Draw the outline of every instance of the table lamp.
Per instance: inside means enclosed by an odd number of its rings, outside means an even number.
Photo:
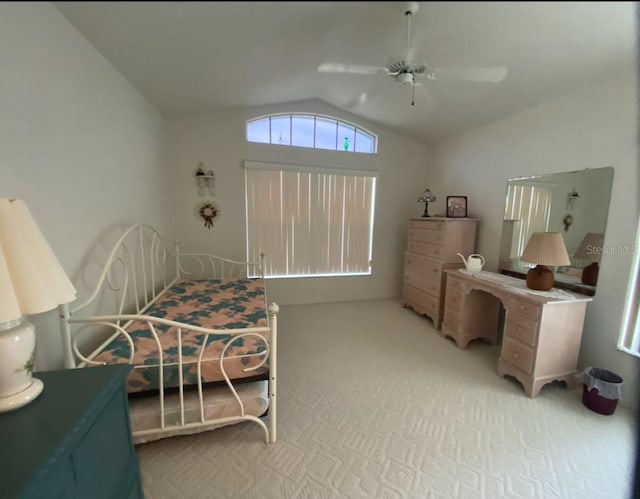
[[[569,265],[570,261],[561,232],[536,232],[531,235],[520,261],[537,264],[536,267],[529,270],[526,277],[527,288],[545,291],[552,289],[554,282],[554,273],[546,266],[562,266]]]
[[[35,354],[35,328],[24,316],[48,311],[75,299],[76,291],[43,236],[24,202],[18,199],[0,199],[0,413],[17,409],[33,401],[43,391],[43,383],[32,376]]]
[[[425,204],[425,209],[424,213],[421,217],[431,217],[428,213],[428,203],[436,201],[436,198],[434,194],[428,189],[427,189],[418,197],[418,202],[424,202]]]
[[[582,283],[587,285],[594,286],[597,284],[599,269],[599,261],[602,253],[604,237],[604,233],[587,233],[580,244],[574,256],[575,259],[590,262],[590,264],[583,269],[582,276]]]

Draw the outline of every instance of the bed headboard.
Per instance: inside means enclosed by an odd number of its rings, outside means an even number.
[[[240,262],[204,253],[181,253],[179,243],[175,243],[174,252],[170,250],[161,235],[151,226],[139,224],[128,228],[116,242],[108,256],[93,291],[87,299],[75,306],[61,305],[59,309],[60,324],[65,358],[65,367],[70,368],[75,367],[75,358],[72,343],[72,335],[69,319],[78,315],[89,314],[89,305],[99,306],[103,315],[143,314],[153,302],[180,278],[189,279],[263,277],[264,258],[261,254],[261,262]],[[127,326],[118,322],[118,326]]]

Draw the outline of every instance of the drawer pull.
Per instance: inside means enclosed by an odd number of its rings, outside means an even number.
[[[514,360],[515,359],[518,359],[519,356],[517,352],[516,351],[513,355]]]

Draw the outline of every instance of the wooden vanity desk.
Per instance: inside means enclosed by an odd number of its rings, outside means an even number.
[[[475,275],[458,270],[446,270],[447,278],[442,336],[453,338],[459,348],[465,348],[472,339],[481,338],[495,344],[498,340],[500,312],[500,303],[505,309],[504,331],[497,371],[500,376],[510,375],[516,378],[523,386],[528,397],[536,397],[543,386],[555,380],[564,381],[568,387],[573,387],[587,303],[593,301],[591,297],[554,289],[546,295],[527,289],[524,280],[485,271]]]

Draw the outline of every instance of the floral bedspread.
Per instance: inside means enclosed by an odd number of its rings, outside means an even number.
[[[263,279],[210,279],[206,280],[182,280],[173,285],[145,314],[205,328],[226,329],[230,330],[268,325],[266,301]],[[135,321],[127,329],[135,345],[133,364],[137,367],[132,370],[128,380],[129,393],[156,390],[160,387],[159,357],[162,352],[163,362],[164,387],[179,387],[178,346],[178,328],[154,324],[160,343],[160,349],[146,321]],[[226,352],[224,366],[230,380],[259,375],[268,372],[268,363],[255,371],[243,372],[248,367],[257,365],[265,357],[259,353],[266,351],[265,343],[256,336],[251,335],[236,339]],[[206,335],[182,329],[183,385],[197,385],[197,363]],[[231,334],[209,335],[205,348],[202,365],[202,383],[224,380],[219,362],[221,352],[226,342],[232,338]],[[108,363],[129,363],[130,345],[124,335],[119,335],[104,348],[93,360]],[[269,332],[261,334],[269,341]]]

